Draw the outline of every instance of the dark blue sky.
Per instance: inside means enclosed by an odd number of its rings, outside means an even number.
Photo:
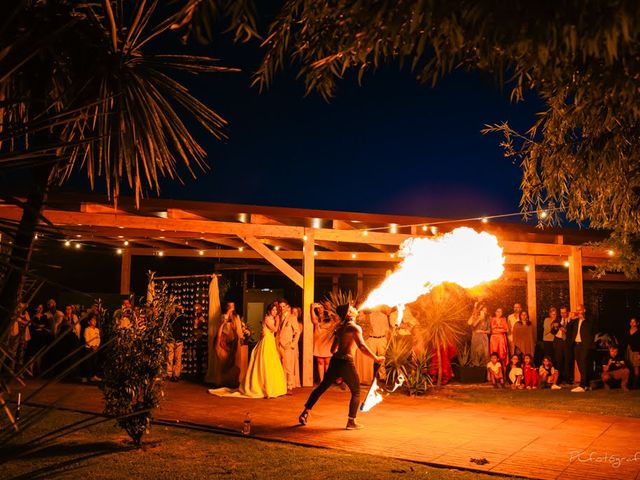
[[[492,79],[475,73],[457,72],[443,79],[435,88],[419,84],[410,73],[391,65],[366,76],[362,87],[349,77],[339,83],[336,97],[328,104],[315,93],[305,98],[303,83],[293,79],[293,70],[279,75],[271,89],[261,94],[249,86],[250,74],[258,59],[254,46],[224,47],[209,47],[202,52],[220,57],[223,65],[243,67],[243,73],[220,74],[188,81],[191,89],[229,121],[229,139],[224,145],[204,135],[200,137],[208,152],[212,169],[195,180],[185,178],[187,186],[166,185],[163,195],[172,198],[324,209],[452,217],[469,217],[514,212],[518,211],[520,168],[502,155],[500,135],[481,135],[482,125],[507,120],[519,129],[526,129],[543,105],[533,96],[524,103],[510,103],[507,89],[500,89]]]

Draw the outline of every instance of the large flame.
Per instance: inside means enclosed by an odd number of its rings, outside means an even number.
[[[401,244],[399,254],[403,259],[396,270],[387,277],[380,286],[369,295],[361,308],[371,308],[382,305],[393,306],[410,303],[433,288],[445,282],[455,283],[465,288],[471,288],[500,277],[504,270],[504,262],[503,251],[494,235],[483,232],[479,233],[469,227],[460,227],[447,234],[434,238],[410,238]],[[398,320],[401,316],[399,311]]]

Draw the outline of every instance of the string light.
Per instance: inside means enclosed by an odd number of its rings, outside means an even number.
[[[122,254],[123,252],[124,251],[120,248],[119,247],[116,251],[118,255]]]
[[[568,268],[570,265],[569,261],[564,261],[563,266],[564,264],[564,267]]]
[[[431,226],[430,230],[431,230],[432,235],[436,235],[438,231],[438,228],[435,226]]]
[[[608,250],[607,253],[610,256],[614,256],[615,254],[614,250]]]
[[[198,252],[200,256],[203,256],[205,252],[203,251],[205,250],[199,250],[199,252]]]
[[[308,237],[306,234],[303,236],[303,241],[307,241]]]
[[[71,244],[72,243],[68,240],[67,239],[64,243],[65,247],[69,247]]]
[[[527,272],[531,271],[530,270],[530,268],[527,264],[525,267],[524,265],[524,270]]]
[[[164,256],[164,252],[161,250],[158,251],[158,256],[162,256],[160,257]]]
[[[422,228],[422,229],[425,233],[428,229],[428,226],[427,225],[423,225]]]
[[[391,258],[395,258],[396,254],[395,253],[391,253],[390,256]]]
[[[363,236],[368,236],[368,230],[364,230],[363,232]]]
[[[313,254],[315,255],[313,256],[318,256],[318,252],[316,251],[315,250]]]
[[[544,219],[547,218],[548,214],[546,210],[542,210],[540,213],[540,218]]]
[[[37,240],[39,238],[37,232],[34,236],[34,240]]]
[[[357,255],[356,253],[352,253],[351,257],[354,259],[358,256]]]
[[[240,247],[239,246],[238,251],[243,252],[244,251],[244,247]]]
[[[398,225],[396,224],[390,224],[390,233],[395,234],[397,233],[398,229]]]
[[[280,247],[276,245],[274,248],[275,251],[279,251],[280,249]]]
[[[485,224],[489,222],[487,221],[489,221],[487,217],[482,217],[481,222]]]
[[[81,244],[79,243],[75,243],[75,247],[76,249],[80,249],[81,248]]]
[[[129,245],[129,241],[126,240],[123,242],[124,246],[128,246]]]

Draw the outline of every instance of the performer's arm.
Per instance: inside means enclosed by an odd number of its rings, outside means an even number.
[[[362,329],[358,326],[353,328],[356,330],[355,335],[355,340],[358,347],[361,352],[373,359],[375,363],[380,363],[384,362],[385,358],[384,356],[379,356],[375,354],[365,342],[362,333]]]

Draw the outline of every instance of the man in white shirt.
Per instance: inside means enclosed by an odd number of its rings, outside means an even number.
[[[508,327],[508,336],[507,334],[509,344],[510,356],[513,356],[514,352],[513,334],[513,330],[514,326],[520,319],[520,314],[522,310],[522,307],[520,303],[515,303],[513,309],[513,313],[509,315],[507,319]]]
[[[583,305],[579,305],[574,315],[570,314],[571,320],[567,327],[566,340],[569,344],[569,347],[573,349],[574,357],[577,364],[580,377],[580,385],[573,389],[572,392],[584,393],[588,388],[589,384],[590,364],[590,351],[594,343],[593,324],[585,316],[586,311]]]

